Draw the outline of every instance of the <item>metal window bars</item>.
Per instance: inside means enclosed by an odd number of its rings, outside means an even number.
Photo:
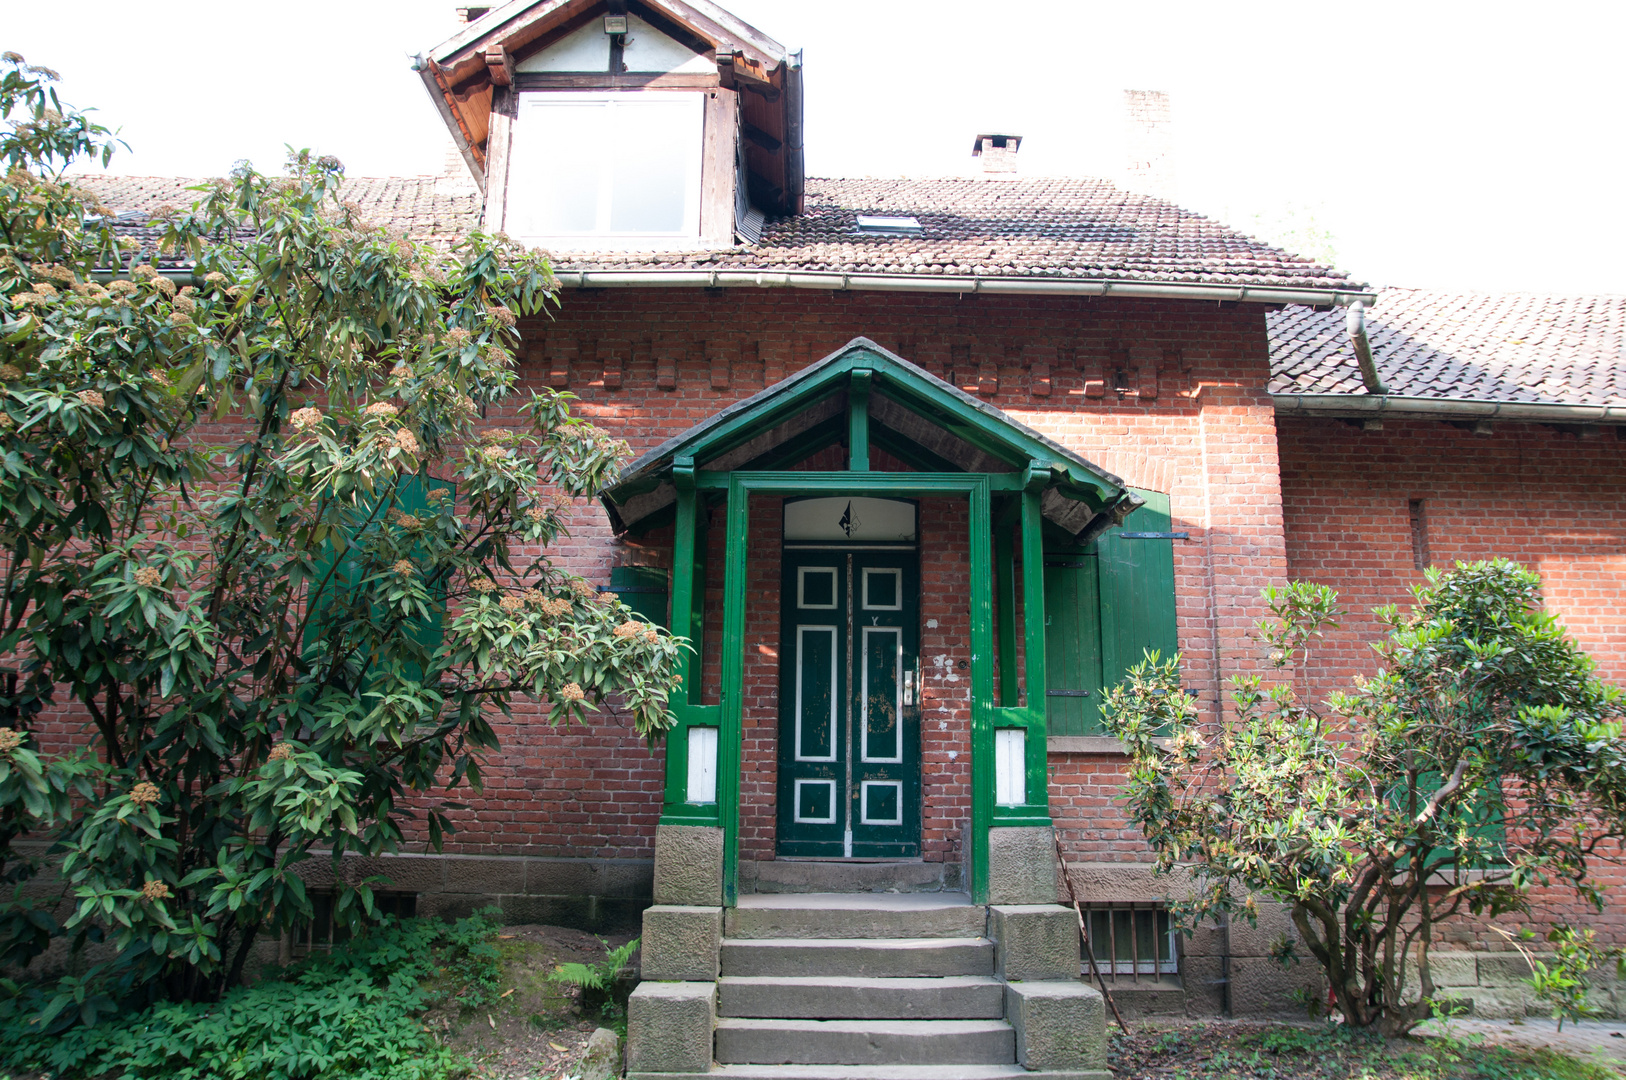
[[[335,946],[342,945],[349,939],[350,933],[346,921],[335,913],[336,894],[323,892],[311,894],[313,911],[311,919],[295,927],[291,934],[292,954],[297,957],[316,952],[331,952]],[[374,892],[374,921],[385,914],[404,919],[416,915],[417,893]]]
[[[1115,979],[1127,976],[1137,983],[1143,975],[1154,981],[1163,975],[1178,973],[1177,946],[1168,911],[1158,903],[1112,903],[1082,904],[1091,944],[1103,975],[1110,975]]]

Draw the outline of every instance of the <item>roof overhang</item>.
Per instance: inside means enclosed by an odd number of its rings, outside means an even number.
[[[601,288],[685,287],[690,288],[785,288],[958,294],[1081,296],[1176,299],[1274,304],[1296,304],[1323,307],[1373,302],[1376,293],[1354,289],[1320,289],[1296,286],[1245,285],[1129,280],[1114,278],[1071,278],[874,274],[765,269],[697,270],[585,270],[555,269],[555,275],[562,287]]]
[[[614,0],[617,12],[632,13],[686,41],[716,67],[716,86],[741,92],[747,169],[754,201],[766,213],[791,214],[802,211],[803,185],[801,56],[707,0]],[[492,9],[416,59],[414,63],[442,119],[479,182],[484,185],[492,111],[499,93],[522,83],[513,66],[611,8],[611,0],[514,0]]]
[[[1557,424],[1601,424],[1626,425],[1626,406],[1436,398],[1393,395],[1272,393],[1274,410],[1278,415],[1348,419],[1380,419],[1385,416],[1434,418],[1451,421],[1488,420],[1518,421]]]
[[[644,454],[599,496],[617,533],[645,531],[668,520],[678,498],[672,471],[680,465],[699,474],[784,469],[845,440],[848,432],[848,398],[856,383],[865,395],[871,443],[919,471],[1021,475],[1039,486],[1043,516],[1084,540],[1122,520],[1143,502],[1120,479],[992,406],[939,379],[862,336],[801,371],[732,406]]]

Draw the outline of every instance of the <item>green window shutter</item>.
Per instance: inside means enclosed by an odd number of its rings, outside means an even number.
[[[1048,731],[1057,736],[1101,736],[1099,707],[1104,693],[1117,685],[1150,648],[1166,659],[1177,650],[1172,539],[1126,539],[1123,533],[1166,533],[1172,530],[1168,495],[1136,490],[1147,503],[1128,517],[1123,526],[1103,533],[1089,550],[1053,551],[1046,554],[1045,576]]]
[[[1506,852],[1505,807],[1499,785],[1494,789],[1486,788],[1474,793],[1474,797],[1441,814],[1438,827],[1449,832],[1464,828],[1468,835],[1486,847],[1486,856],[1468,860],[1465,869],[1487,870],[1505,867],[1507,861],[1499,856]],[[1418,775],[1418,799],[1424,800],[1433,794],[1443,782],[1440,773],[1431,771]],[[1406,810],[1404,788],[1397,788],[1390,793],[1389,802],[1397,809]],[[1402,858],[1397,865],[1404,867],[1409,864],[1409,858]]]
[[[1136,490],[1146,503],[1128,517],[1122,526],[1108,531],[1096,540],[1099,574],[1101,652],[1104,689],[1110,690],[1123,680],[1129,669],[1141,662],[1147,650],[1157,650],[1165,660],[1177,650],[1177,632],[1172,539],[1126,539],[1123,533],[1166,533],[1171,531],[1170,501],[1167,494]]]
[[[1047,714],[1049,734],[1072,736],[1100,734],[1099,709],[1101,685],[1101,662],[1097,557],[1092,553],[1057,553],[1046,556],[1045,581]]]
[[[669,629],[668,607],[669,593],[668,572],[662,568],[623,566],[612,568],[609,591],[641,618],[656,625]]]
[[[330,543],[315,564],[313,584],[326,580],[327,584],[315,601],[316,613],[307,623],[304,644],[307,651],[328,632],[334,618],[356,618],[358,613],[347,610],[342,600],[359,586],[364,576],[360,550],[355,544],[352,540],[341,554]],[[455,494],[454,482],[421,475],[402,476],[396,485],[394,508],[414,516],[430,515],[429,493],[440,489]],[[444,606],[437,604],[431,608],[430,619],[414,618],[406,624],[407,633],[427,652],[440,646],[444,633]],[[367,524],[366,530],[395,527],[381,518]],[[360,515],[363,521],[371,516],[370,506]],[[376,611],[371,616],[377,619],[382,614]]]

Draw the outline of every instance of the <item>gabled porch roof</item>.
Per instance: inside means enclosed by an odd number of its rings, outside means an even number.
[[[726,409],[643,455],[600,496],[616,532],[644,531],[668,520],[677,499],[672,470],[677,463],[701,473],[785,469],[832,445],[851,440],[855,404],[864,417],[868,442],[919,471],[1023,474],[1037,463],[1037,473],[1023,477],[1023,483],[1042,483],[1041,505],[1045,517],[1084,540],[1118,522],[1143,503],[1113,474],[868,339],[860,337],[803,370]]]

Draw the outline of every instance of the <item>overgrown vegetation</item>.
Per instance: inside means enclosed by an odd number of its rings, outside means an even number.
[[[345,948],[314,956],[255,985],[228,990],[217,1003],[164,1003],[111,1023],[77,1027],[59,1034],[45,1034],[30,1019],[41,1003],[42,991],[10,986],[13,996],[0,1004],[0,1058],[12,1069],[44,1069],[65,1080],[91,1076],[127,1080],[302,1079],[338,1075],[357,1080],[445,1080],[471,1074],[472,1063],[431,1036],[421,1017],[427,1009],[442,1004],[465,1012],[489,1007],[500,995],[496,910],[452,923],[426,919],[385,920],[354,937]]]
[[[624,984],[622,977],[642,940],[636,937],[621,946],[613,948],[603,941],[606,954],[603,960],[590,963],[566,963],[558,965],[549,976],[549,981],[580,990],[584,1011],[596,1010],[600,1017],[611,1022],[624,1019],[626,1000],[632,988],[630,984]]]
[[[666,728],[679,644],[547,558],[573,503],[615,477],[628,448],[571,413],[569,394],[515,392],[517,321],[557,300],[547,259],[500,236],[472,235],[439,250],[367,225],[341,197],[340,163],[296,152],[280,178],[242,167],[199,188],[195,206],[159,210],[160,250],[192,260],[187,274],[159,272],[144,249],[128,277],[104,272],[129,257],[106,209],[62,173],[70,162],[112,154],[111,135],[56,99],[51,73],[8,53],[0,67],[0,295],[0,716],[0,951],[0,964],[23,965],[66,936],[80,972],[35,1003],[34,1026],[55,1030],[161,1001],[215,1002],[240,981],[257,938],[284,932],[312,913],[296,867],[314,849],[375,855],[395,849],[420,806],[433,845],[451,828],[449,792],[480,788],[482,762],[498,745],[491,721],[519,697],[547,701],[552,722],[573,721],[613,697],[632,727],[653,739]],[[83,750],[45,753],[34,729],[42,712],[64,710],[87,719]],[[72,909],[59,925],[59,895],[33,896],[24,887],[40,872],[59,874]],[[338,915],[355,921],[371,910],[371,881],[339,896]],[[12,843],[22,835],[50,842],[50,856]],[[475,427],[488,410],[513,426]]]
[[[1432,1035],[1426,1038],[1385,1039],[1373,1029],[1353,1029],[1345,1025],[1294,1026],[1269,1023],[1223,1023],[1167,1025],[1139,1024],[1133,1037],[1112,1035],[1109,1052],[1111,1070],[1118,1080],[1437,1080],[1620,1080],[1618,1071],[1550,1050],[1495,1043],[1474,1036]]]
[[[1383,671],[1317,708],[1294,692],[1292,678],[1305,662],[1313,642],[1341,616],[1335,592],[1300,582],[1265,594],[1273,615],[1257,633],[1282,681],[1270,686],[1257,676],[1235,680],[1233,720],[1202,720],[1180,684],[1179,658],[1148,658],[1105,700],[1105,722],[1131,749],[1134,764],[1124,797],[1166,871],[1183,864],[1192,876],[1193,893],[1175,909],[1187,921],[1224,915],[1254,918],[1260,897],[1288,905],[1295,929],[1328,979],[1337,1011],[1348,1025],[1397,1035],[1430,1018],[1437,1002],[1428,959],[1438,925],[1465,913],[1491,916],[1528,910],[1532,887],[1557,884],[1602,907],[1588,866],[1599,857],[1617,857],[1626,831],[1626,739],[1622,739],[1623,694],[1596,678],[1593,663],[1539,606],[1539,576],[1511,562],[1494,560],[1429,573],[1409,612],[1379,609],[1389,633],[1376,647]],[[1293,944],[1284,938],[1278,956],[1290,963]]]

